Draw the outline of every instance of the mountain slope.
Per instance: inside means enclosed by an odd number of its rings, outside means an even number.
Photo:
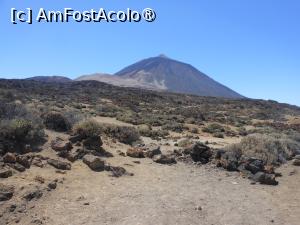
[[[125,68],[117,73],[115,75],[124,79],[132,79],[137,81],[141,83],[156,87],[158,89],[166,90],[174,92],[183,93],[193,94],[203,96],[209,96],[231,98],[242,98],[244,97],[225,86],[215,81],[189,64],[184,63],[174,60],[168,58],[164,56],[160,56],[143,60]]]

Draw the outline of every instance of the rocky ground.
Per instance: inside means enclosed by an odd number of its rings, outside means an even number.
[[[203,144],[195,144],[185,148],[176,147],[172,140],[155,141],[148,138],[143,138],[144,145],[133,147],[105,138],[96,137],[87,139],[47,130],[48,140],[40,152],[16,156],[12,154],[7,154],[3,158],[0,182],[0,224],[50,224],[54,225],[105,224],[185,224],[243,225],[260,224],[287,224],[294,225],[299,224],[300,216],[300,194],[299,189],[300,177],[297,159],[282,166],[274,172],[267,172],[266,168],[260,167],[260,161],[249,159],[243,164],[247,169],[243,168],[233,172],[227,171],[232,162],[232,155],[227,155],[221,152],[216,153],[211,147]],[[229,144],[223,142],[235,142],[230,139],[222,139],[216,146]],[[113,119],[108,119],[104,122],[118,123]],[[256,171],[252,174],[248,175],[252,170]],[[265,183],[273,185],[260,185]],[[259,177],[255,178],[259,172]]]

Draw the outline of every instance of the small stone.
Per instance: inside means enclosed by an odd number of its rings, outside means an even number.
[[[27,169],[25,167],[18,163],[14,163],[16,164],[13,164],[12,168],[13,168],[18,171],[21,172],[23,172]]]
[[[295,166],[300,166],[300,159],[296,159],[296,158],[292,160],[292,164]]]
[[[6,201],[12,198],[14,193],[14,187],[9,185],[0,184],[0,201]]]
[[[105,169],[105,165],[104,161],[100,160],[102,159],[98,157],[93,155],[86,155],[83,157],[83,161],[87,166],[88,164],[89,168],[95,171],[103,171]]]
[[[17,162],[23,166],[28,169],[29,168],[30,168],[32,161],[32,156],[30,155],[21,155],[17,156]]]
[[[174,157],[170,155],[156,155],[153,157],[153,161],[160,164],[176,164],[176,161]]]
[[[12,170],[4,168],[3,168],[1,169],[0,170],[0,178],[7,178],[13,175]]]
[[[60,152],[61,151],[68,151],[72,149],[72,145],[71,142],[65,141],[59,138],[56,138],[56,140],[53,140],[51,143],[51,148],[56,151]]]
[[[54,190],[52,189],[56,189],[57,185],[57,182],[55,181],[53,181],[48,184],[48,188]]]
[[[49,165],[50,165],[56,168],[56,169],[65,170],[71,170],[71,164],[67,162],[65,162],[58,160],[52,159],[48,159],[47,161]]]
[[[14,153],[8,153],[10,152],[6,153],[3,157],[3,162],[6,163],[15,163],[16,161],[16,157]]]
[[[136,148],[130,148],[128,149],[126,155],[127,153],[127,156],[134,158],[144,158],[144,154],[143,149],[142,149],[138,147],[134,147]]]
[[[200,211],[202,211],[202,207],[201,206],[197,206],[195,209],[195,210]]]
[[[26,192],[23,196],[23,200],[24,199],[28,201],[30,201],[34,199],[38,199],[42,197],[43,193],[41,190],[37,189],[33,190],[31,190]]]
[[[252,177],[253,181],[258,182],[261,184],[272,185],[278,185],[278,181],[275,180],[275,175],[273,174],[267,174],[263,172],[258,172]]]

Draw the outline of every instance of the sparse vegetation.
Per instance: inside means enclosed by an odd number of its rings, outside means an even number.
[[[268,164],[277,165],[285,162],[293,157],[300,148],[300,144],[296,137],[283,134],[274,133],[274,134],[265,135],[259,134],[253,134],[246,137],[242,139],[240,143],[228,146],[226,150],[234,152],[250,157],[254,157],[262,160]]]
[[[70,130],[71,128],[71,124],[67,119],[65,116],[60,113],[54,112],[50,112],[43,116],[44,120],[44,124],[47,129],[49,129],[60,132],[64,132]]]
[[[128,144],[132,144],[140,139],[140,135],[138,131],[134,127],[120,126],[104,124],[102,129],[103,133],[112,138],[114,138],[123,143]]]
[[[74,133],[80,135],[84,137],[93,137],[101,134],[102,129],[103,129],[100,124],[96,121],[92,119],[87,119],[89,120],[84,120],[76,124],[73,129]]]

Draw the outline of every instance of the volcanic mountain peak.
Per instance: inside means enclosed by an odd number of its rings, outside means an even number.
[[[160,90],[181,93],[191,94],[203,96],[208,96],[230,98],[242,98],[244,97],[212,79],[189,64],[174,60],[164,55],[160,55],[158,56],[142,60],[127,67],[118,72],[113,76],[109,75],[97,74],[90,75],[78,78],[77,80],[95,80],[104,82],[119,86],[126,86],[147,89]]]
[[[173,92],[193,94],[198,95],[205,96],[209,96],[231,98],[240,98],[244,97],[237,93],[212,79],[205,74],[201,72],[194,67],[188,64],[165,57],[158,56],[142,60],[130,66],[129,66],[115,74],[123,78],[128,78],[137,80],[157,87],[157,89],[162,89],[167,90]]]

